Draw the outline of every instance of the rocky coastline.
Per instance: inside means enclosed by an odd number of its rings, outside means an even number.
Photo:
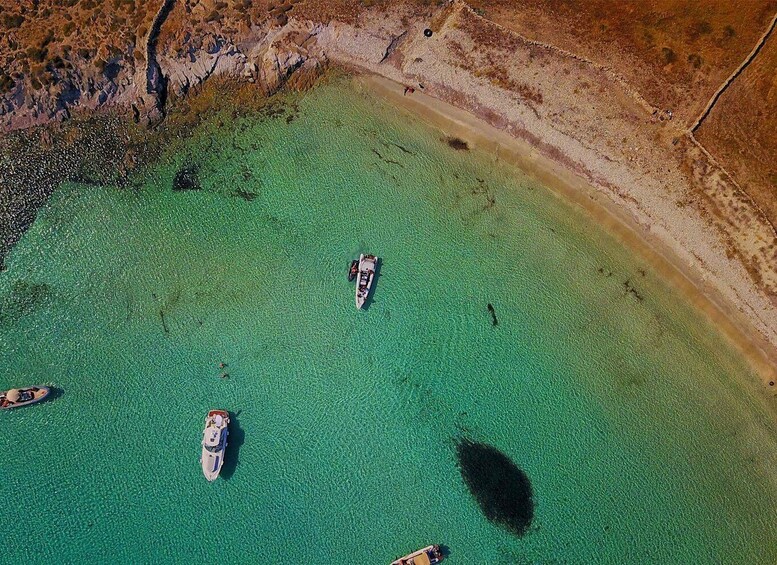
[[[170,98],[182,98],[213,77],[230,77],[256,85],[258,95],[269,96],[284,86],[303,89],[331,65],[379,75],[455,106],[522,141],[591,184],[599,197],[621,210],[636,227],[656,239],[680,259],[692,276],[756,333],[755,340],[768,358],[777,360],[777,233],[772,222],[693,134],[690,125],[673,118],[671,110],[653,105],[611,70],[556,47],[527,39],[482,17],[460,0],[437,6],[401,5],[366,8],[349,20],[301,18],[285,13],[234,33],[227,26],[197,36],[181,26],[170,32],[168,19],[186,17],[174,0],[162,1],[138,58],[132,49],[117,54],[101,68],[77,56],[72,67],[56,71],[56,85],[36,90],[20,81],[0,98],[0,127],[7,132],[64,120],[76,112],[93,112],[108,109],[129,113],[138,124],[154,127],[163,120]],[[764,372],[764,385],[777,395],[773,368]]]
[[[65,120],[74,112],[91,112],[111,108],[132,112],[135,121],[151,126],[163,119],[168,94],[182,97],[212,76],[227,76],[255,83],[266,96],[274,93],[294,75],[294,83],[300,86],[320,74],[328,60],[315,38],[324,25],[291,20],[281,26],[270,24],[252,29],[249,35],[238,38],[218,33],[210,33],[198,38],[186,33],[178,53],[168,52],[159,44],[165,23],[177,0],[165,0],[154,18],[143,47],[135,46],[111,58],[102,69],[95,67],[91,60],[76,58],[72,68],[54,70],[55,86],[35,90],[27,81],[18,81],[14,88],[0,98],[0,129],[8,132]],[[145,62],[140,65],[134,53],[138,48],[145,52]]]

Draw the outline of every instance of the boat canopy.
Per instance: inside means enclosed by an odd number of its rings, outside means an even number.
[[[424,552],[414,558],[413,561],[413,565],[431,565],[431,562],[426,552]]]
[[[16,389],[11,389],[7,391],[6,395],[6,399],[11,402],[17,402],[21,396],[20,390]]]

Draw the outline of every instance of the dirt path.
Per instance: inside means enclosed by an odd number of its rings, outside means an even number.
[[[718,100],[723,93],[754,59],[762,49],[767,40],[774,30],[777,23],[777,14],[775,14],[770,24],[764,33],[760,38],[751,52],[733,73],[728,77],[714,94],[702,112],[689,129],[691,133],[695,132],[700,126],[703,121],[707,117]]]

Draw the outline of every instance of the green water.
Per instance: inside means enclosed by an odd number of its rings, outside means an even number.
[[[0,414],[3,562],[383,563],[427,543],[445,543],[452,563],[776,563],[777,428],[746,364],[640,260],[538,184],[485,154],[453,151],[439,134],[339,81],[307,93],[280,115],[201,125],[136,181],[136,189],[63,185],[10,256],[0,279],[0,389],[44,381],[64,391],[54,401]],[[527,534],[519,538],[486,520],[460,476],[454,442],[462,437],[494,445],[525,471],[532,483],[535,517]],[[205,482],[198,464],[202,420],[210,407],[235,413],[229,465],[215,484]],[[358,312],[345,275],[349,260],[360,252],[374,252],[384,260],[369,310]],[[200,191],[172,192],[174,174],[184,165],[197,165]],[[487,304],[493,304],[499,323],[493,327]],[[221,362],[227,363],[228,379],[219,378]]]

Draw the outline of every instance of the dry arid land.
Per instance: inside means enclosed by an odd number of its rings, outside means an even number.
[[[608,0],[363,1],[140,0],[0,0],[0,125],[10,139],[37,126],[65,121],[75,114],[109,108],[151,128],[173,116],[173,101],[193,98],[214,76],[231,77],[254,85],[257,93],[267,97],[281,88],[306,88],[331,65],[384,77],[446,105],[482,121],[527,147],[526,161],[535,155],[574,175],[567,184],[586,183],[579,193],[609,210],[683,273],[686,281],[722,316],[716,317],[725,332],[752,358],[772,396],[777,396],[777,198],[777,32],[777,0],[754,0],[733,3],[720,0],[647,0],[639,3]],[[45,192],[29,199],[0,172],[0,198],[9,210],[24,200],[45,201]],[[3,227],[4,244],[12,244],[20,230]],[[459,134],[472,144],[484,144],[483,136]],[[117,157],[117,161],[131,168],[133,159]]]

